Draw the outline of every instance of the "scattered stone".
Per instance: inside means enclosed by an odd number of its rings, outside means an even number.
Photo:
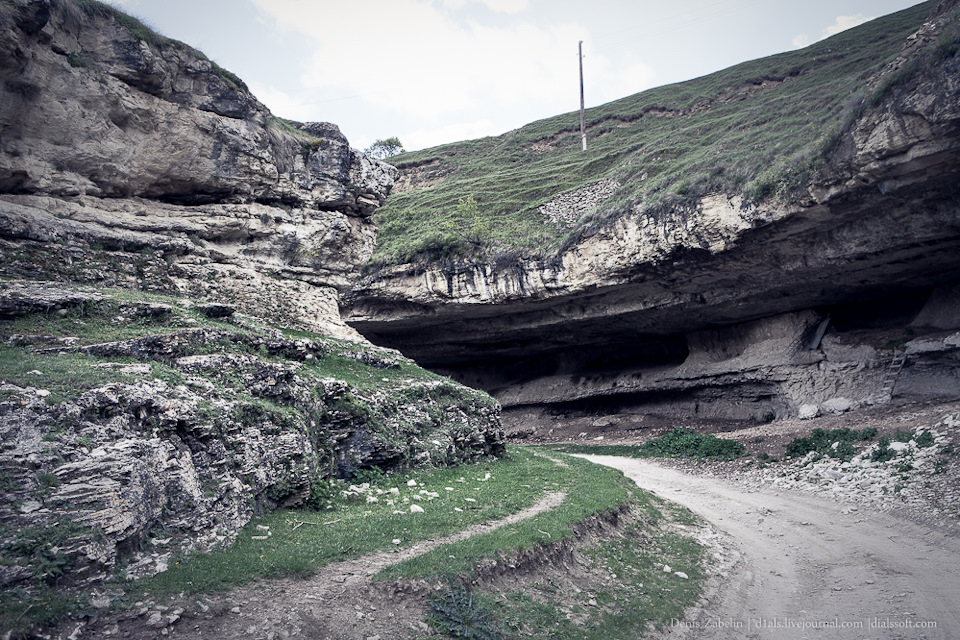
[[[849,398],[841,397],[837,397],[826,401],[820,407],[822,411],[830,413],[839,414],[849,411],[854,407],[854,403]]]
[[[43,507],[42,503],[34,500],[27,500],[22,504],[20,508],[20,512],[24,514],[29,514],[35,512],[39,510]]]
[[[164,617],[161,612],[157,611],[153,611],[146,622],[146,626],[153,628],[162,628],[168,626],[168,621]]]
[[[817,417],[820,413],[820,409],[817,405],[809,404],[805,404],[800,406],[798,413],[800,419],[811,419]]]

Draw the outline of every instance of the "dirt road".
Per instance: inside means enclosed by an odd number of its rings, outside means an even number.
[[[955,534],[860,507],[851,511],[850,506],[807,495],[766,488],[746,489],[714,477],[700,477],[641,460],[603,456],[584,456],[592,461],[618,468],[642,487],[692,510],[721,534],[719,573],[702,611],[672,629],[671,638],[703,639],[734,638],[769,639],[960,639],[960,541]]]

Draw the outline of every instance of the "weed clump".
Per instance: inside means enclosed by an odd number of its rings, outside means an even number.
[[[497,630],[489,612],[484,606],[475,600],[474,594],[463,587],[459,586],[433,599],[430,603],[427,619],[437,630],[455,637],[470,640],[500,640],[502,636]]]
[[[848,459],[855,454],[854,442],[871,440],[877,436],[877,428],[868,428],[861,430],[852,430],[848,428],[829,430],[815,428],[808,437],[796,438],[786,446],[785,457],[802,457],[812,452],[836,458]]]
[[[611,446],[565,445],[556,449],[566,453],[579,453],[622,456],[639,458],[654,457],[681,457],[699,459],[732,460],[743,455],[746,449],[740,442],[719,438],[710,434],[700,434],[688,428],[676,428],[639,446]]]
[[[640,448],[652,457],[672,457],[711,458],[729,460],[743,455],[744,447],[741,443],[731,440],[722,439],[709,434],[700,434],[690,429],[677,428],[657,438],[648,441]]]
[[[873,450],[870,456],[870,460],[873,462],[887,462],[893,459],[897,455],[895,450],[890,448],[891,439],[890,436],[882,436],[878,442],[877,448]]]

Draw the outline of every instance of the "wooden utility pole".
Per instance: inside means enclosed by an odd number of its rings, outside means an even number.
[[[580,125],[582,144],[582,150],[586,152],[587,146],[587,141],[585,127],[584,98],[583,65],[582,45],[583,41],[579,41],[578,47],[579,53],[580,91]]]

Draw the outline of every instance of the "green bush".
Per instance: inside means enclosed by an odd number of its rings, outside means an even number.
[[[699,434],[689,428],[676,428],[657,438],[652,439],[640,446],[615,445],[611,446],[581,445],[562,445],[554,448],[561,452],[606,455],[615,455],[640,458],[651,457],[683,457],[699,459],[708,459],[731,460],[743,455],[746,449],[740,442],[719,438],[710,434]]]
[[[846,428],[827,430],[815,428],[808,437],[796,438],[787,445],[785,453],[786,457],[801,457],[811,452],[815,452],[835,458],[848,459],[855,454],[854,442],[871,440],[877,435],[877,431],[874,427],[861,430],[853,430]]]
[[[340,498],[340,484],[334,479],[330,479],[318,478],[311,482],[310,487],[310,494],[304,504],[304,508],[318,511],[335,509]]]
[[[891,460],[896,456],[896,452],[889,447],[892,439],[888,436],[882,436],[878,442],[878,447],[871,452],[870,460],[874,462],[887,462]]]
[[[926,448],[934,445],[935,441],[934,437],[932,432],[928,431],[924,431],[917,434],[914,439],[918,447],[922,448]]]
[[[647,441],[642,447],[649,455],[659,457],[679,457],[733,459],[744,454],[744,446],[737,441],[722,439],[709,434],[699,434],[690,429],[677,428],[657,438]]]

